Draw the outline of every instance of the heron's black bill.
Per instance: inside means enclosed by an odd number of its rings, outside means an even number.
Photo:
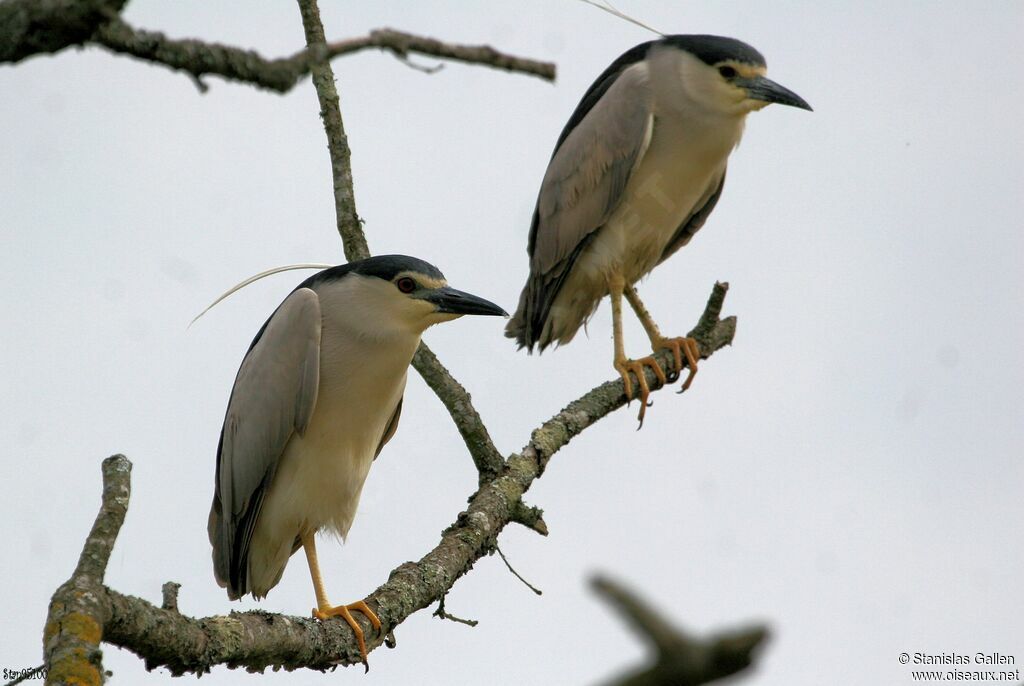
[[[477,315],[508,316],[507,312],[497,305],[483,298],[449,287],[443,287],[424,294],[423,298],[437,306],[438,312],[465,315]]]
[[[792,106],[810,111],[813,111],[811,106],[800,96],[779,84],[763,76],[759,76],[749,79],[742,80],[741,84],[746,90],[750,98],[766,102]]]

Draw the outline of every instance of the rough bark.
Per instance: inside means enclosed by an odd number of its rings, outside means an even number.
[[[100,640],[139,654],[149,668],[164,667],[174,674],[203,673],[218,664],[258,671],[270,668],[323,670],[361,662],[357,646],[348,624],[254,611],[196,619],[104,587],[101,576],[128,505],[130,463],[121,455],[104,461],[104,501],[75,573],[54,595],[47,624],[46,657],[50,672],[46,683],[75,683],[73,678],[98,677],[101,671]],[[469,499],[469,505],[443,533],[438,545],[415,562],[406,562],[392,571],[387,581],[364,599],[383,622],[382,632],[375,632],[359,613],[369,652],[384,643],[389,633],[412,614],[440,600],[477,560],[493,551],[500,531],[518,515],[522,497],[555,454],[581,432],[626,403],[622,381],[618,378],[593,388],[536,429],[523,449],[504,460],[500,473],[483,484]],[[731,342],[735,331],[735,318],[719,318],[727,286],[716,284],[703,315],[690,334],[698,340],[704,359]],[[668,364],[671,353],[666,350],[660,362]],[[657,381],[650,371],[648,380],[655,389]]]
[[[96,45],[111,51],[187,73],[204,92],[207,87],[201,78],[211,75],[281,93],[289,92],[307,73],[316,76],[319,65],[334,58],[369,49],[387,51],[406,62],[411,53],[535,76],[550,81],[555,79],[555,64],[509,55],[486,45],[461,45],[387,28],[374,30],[369,35],[328,43],[321,28],[316,40],[306,40],[310,47],[287,57],[272,59],[263,57],[256,51],[193,39],[172,39],[162,33],[133,27],[119,17],[128,0],[3,0],[0,4],[0,63],[15,63],[36,54],[51,54],[76,45]]]
[[[15,63],[36,54],[55,53],[67,47],[85,43],[101,25],[116,17],[126,4],[128,0],[4,0],[0,5],[0,63],[8,62]]]

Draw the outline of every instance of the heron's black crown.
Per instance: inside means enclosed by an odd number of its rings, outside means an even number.
[[[708,65],[715,65],[726,60],[732,60],[757,66],[766,66],[765,59],[761,53],[750,45],[733,38],[709,35],[670,35],[652,43],[667,45],[689,52]]]
[[[583,119],[626,68],[645,59],[653,45],[668,45],[689,52],[708,65],[714,65],[726,60],[732,60],[759,66],[766,66],[765,59],[762,54],[750,45],[733,38],[709,35],[688,35],[679,34],[666,36],[657,40],[645,42],[635,46],[621,55],[601,73],[586,92],[562,131],[556,143],[553,156],[569,134]],[[532,255],[534,238],[532,231],[528,249]]]
[[[445,279],[442,273],[436,266],[418,258],[402,255],[380,255],[349,263],[332,267],[313,275],[296,288],[311,288],[318,284],[339,279],[351,273],[376,277],[389,281],[402,272],[414,272],[439,280]]]

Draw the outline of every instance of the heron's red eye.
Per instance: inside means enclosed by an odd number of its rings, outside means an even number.
[[[397,288],[403,293],[407,294],[413,292],[416,288],[416,282],[412,278],[406,277],[402,277],[396,281]]]
[[[733,67],[727,66],[723,66],[718,69],[721,76],[727,79],[731,79],[737,75],[737,71]]]

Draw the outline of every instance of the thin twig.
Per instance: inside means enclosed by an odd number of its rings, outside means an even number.
[[[555,78],[556,69],[553,63],[522,58],[502,53],[487,45],[463,45],[447,43],[434,39],[385,28],[372,31],[368,37],[337,42],[328,45],[328,53],[331,57],[368,48],[378,48],[388,50],[401,57],[414,53],[471,64],[485,65],[504,70],[535,76],[552,82]]]
[[[466,625],[471,627],[475,627],[479,624],[478,620],[465,619],[452,615],[445,611],[445,602],[447,595],[446,593],[439,599],[437,608],[432,615],[440,618],[444,620],[448,620]]]
[[[507,558],[501,550],[496,544],[495,549],[510,572],[526,586],[538,596],[544,594],[541,590],[535,587],[530,583],[515,570],[510,563]]]

